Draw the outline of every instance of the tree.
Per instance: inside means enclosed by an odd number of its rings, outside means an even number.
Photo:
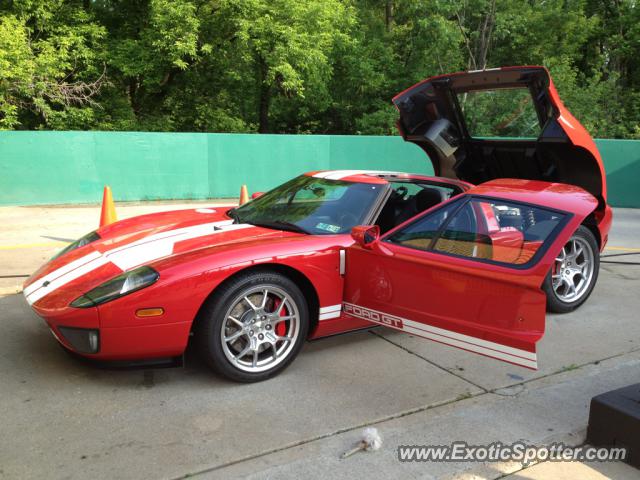
[[[332,73],[331,54],[336,43],[343,41],[352,24],[352,10],[337,0],[311,0],[304,2],[293,0],[246,0],[242,2],[231,2],[233,7],[222,8],[219,14],[221,19],[234,22],[236,27],[235,40],[231,46],[232,55],[241,62],[246,70],[253,73],[258,132],[265,133],[270,131],[270,116],[273,105],[280,110],[287,110],[287,102],[292,99],[304,99],[315,104],[316,109],[328,104],[330,96],[328,86]],[[238,8],[237,3],[242,3],[242,8]]]
[[[310,0],[6,0],[0,4],[0,129],[74,129],[365,134],[394,134],[397,114],[390,102],[393,95],[428,76],[459,70],[522,64],[547,65],[566,104],[595,136],[640,137],[640,15],[636,0]]]
[[[0,128],[67,128],[79,125],[92,125],[97,97],[105,83],[104,69],[101,59],[101,45],[106,32],[82,7],[82,2],[72,2],[37,0],[14,0],[10,8],[2,7],[0,19]]]

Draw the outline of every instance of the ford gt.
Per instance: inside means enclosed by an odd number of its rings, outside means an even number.
[[[402,137],[423,149],[434,170],[434,176],[388,171],[316,171],[303,174],[235,208],[198,208],[137,216],[102,227],[67,246],[26,281],[23,292],[34,311],[45,320],[55,338],[69,351],[100,361],[130,361],[180,357],[190,343],[216,372],[239,382],[260,381],[278,374],[293,361],[305,341],[380,325],[524,367],[537,369],[536,343],[544,333],[546,311],[569,312],[584,303],[596,285],[600,252],[606,244],[613,214],[606,200],[606,183],[601,156],[588,133],[563,105],[545,67],[526,66],[458,73],[429,78],[392,99],[399,113],[398,130]]]

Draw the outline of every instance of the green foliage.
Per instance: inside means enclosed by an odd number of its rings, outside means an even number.
[[[74,123],[91,128],[95,109],[100,109],[99,104],[91,98],[98,94],[104,79],[102,75],[102,47],[106,34],[105,28],[92,20],[92,15],[81,8],[81,2],[72,2],[37,0],[16,0],[8,10],[4,8],[0,17],[0,128],[66,128]]]
[[[536,110],[530,92],[525,88],[511,89],[485,90],[474,92],[467,92],[458,96],[458,100],[463,110],[467,128],[470,135],[474,137],[534,138],[538,137],[540,133],[540,128]]]
[[[550,68],[557,87],[567,106],[595,137],[640,138],[640,12],[634,0],[258,0],[6,0],[0,3],[0,129],[81,129],[299,133],[394,134],[397,114],[389,102],[392,96],[425,77],[451,71],[519,64],[543,64]]]

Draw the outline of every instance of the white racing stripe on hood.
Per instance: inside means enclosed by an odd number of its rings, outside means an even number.
[[[85,275],[110,262],[123,271],[172,254],[175,244],[185,240],[252,227],[252,224],[233,224],[233,220],[208,223],[162,232],[144,238],[101,254],[95,251],[60,268],[48,274],[35,282],[23,291],[29,305],[31,305],[52,292],[76,279]]]
[[[174,245],[178,242],[209,235],[252,227],[254,225],[248,224],[235,224],[231,221],[217,222],[171,231],[172,235],[164,235],[158,238],[149,237],[129,245],[110,251],[105,254],[110,261],[124,271],[141,264],[147,263],[153,260],[173,254]]]
[[[45,286],[44,285],[26,297],[27,301],[31,305],[50,293],[56,290],[62,286],[108,263],[108,261],[105,257],[101,256],[94,260],[81,266],[70,272],[57,278]]]
[[[23,290],[25,296],[29,295],[36,290],[41,287],[44,282],[51,282],[57,278],[101,256],[100,252],[94,251],[89,254],[75,260],[46,275]]]

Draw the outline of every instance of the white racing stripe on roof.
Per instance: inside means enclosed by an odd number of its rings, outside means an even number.
[[[123,246],[113,249],[102,254],[95,251],[60,268],[48,274],[31,285],[23,292],[30,305],[36,302],[50,293],[78,278],[85,275],[110,262],[123,271],[172,254],[176,243],[182,241],[204,236],[252,227],[250,224],[234,224],[232,219],[187,227],[158,233]]]
[[[331,170],[317,173],[312,176],[317,178],[321,178],[331,180],[340,180],[347,177],[360,174],[369,175],[402,175],[398,172],[388,171],[364,170]]]

